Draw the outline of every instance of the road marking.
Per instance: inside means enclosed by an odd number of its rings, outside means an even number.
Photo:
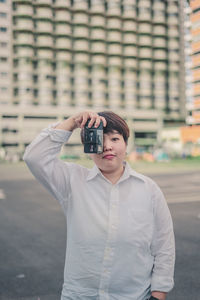
[[[15,277],[21,279],[25,278],[25,275],[23,274],[19,274]]]
[[[0,200],[2,200],[6,199],[6,196],[3,190],[4,189],[0,189]]]

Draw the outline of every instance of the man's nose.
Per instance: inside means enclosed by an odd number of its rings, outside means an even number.
[[[112,145],[111,141],[110,141],[107,139],[105,139],[103,145],[104,151],[107,151],[112,149]]]

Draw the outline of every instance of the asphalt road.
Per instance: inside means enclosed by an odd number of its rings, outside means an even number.
[[[63,279],[63,272],[65,249],[65,221],[64,216],[58,204],[44,189],[44,188],[25,172],[23,176],[14,172],[8,176],[2,173],[0,175],[0,300],[59,300]],[[189,173],[177,174],[155,175],[151,176],[161,187],[167,199],[173,217],[176,242],[176,253],[175,286],[173,290],[168,296],[168,300],[200,300],[200,281],[199,277],[200,271],[200,172],[191,172]]]

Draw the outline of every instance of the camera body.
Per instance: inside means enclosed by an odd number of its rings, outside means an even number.
[[[87,153],[96,153],[98,154],[103,152],[103,122],[101,121],[99,126],[96,128],[93,126],[89,128],[88,125],[90,118],[85,125],[84,128],[83,142],[84,146],[84,152]]]

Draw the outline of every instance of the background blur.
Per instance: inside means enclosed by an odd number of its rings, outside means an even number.
[[[95,111],[112,110],[127,120],[131,134],[129,142],[127,159],[135,170],[151,176],[158,183],[164,193],[173,217],[177,253],[175,275],[175,287],[168,297],[169,300],[199,300],[200,242],[200,70],[200,0],[194,0],[17,0],[0,0],[0,300],[59,300],[63,279],[63,271],[66,239],[65,234],[65,220],[58,203],[36,182],[22,161],[22,156],[26,147],[41,129],[52,123],[60,121],[79,111],[90,109]],[[92,162],[84,155],[78,130],[72,134],[69,144],[63,147],[60,158],[91,166]]]
[[[129,152],[131,160],[143,159],[150,160],[159,160],[179,157],[200,156],[200,5],[199,1],[173,0],[164,1],[152,0],[27,0],[0,0],[0,160],[19,161],[25,148],[40,130],[50,123],[62,120],[78,111],[88,109],[97,111],[106,110],[113,110],[126,119],[131,129],[131,136],[129,144]],[[67,157],[80,157],[81,153],[79,133],[77,131],[72,137],[69,144],[63,148],[62,156]]]

